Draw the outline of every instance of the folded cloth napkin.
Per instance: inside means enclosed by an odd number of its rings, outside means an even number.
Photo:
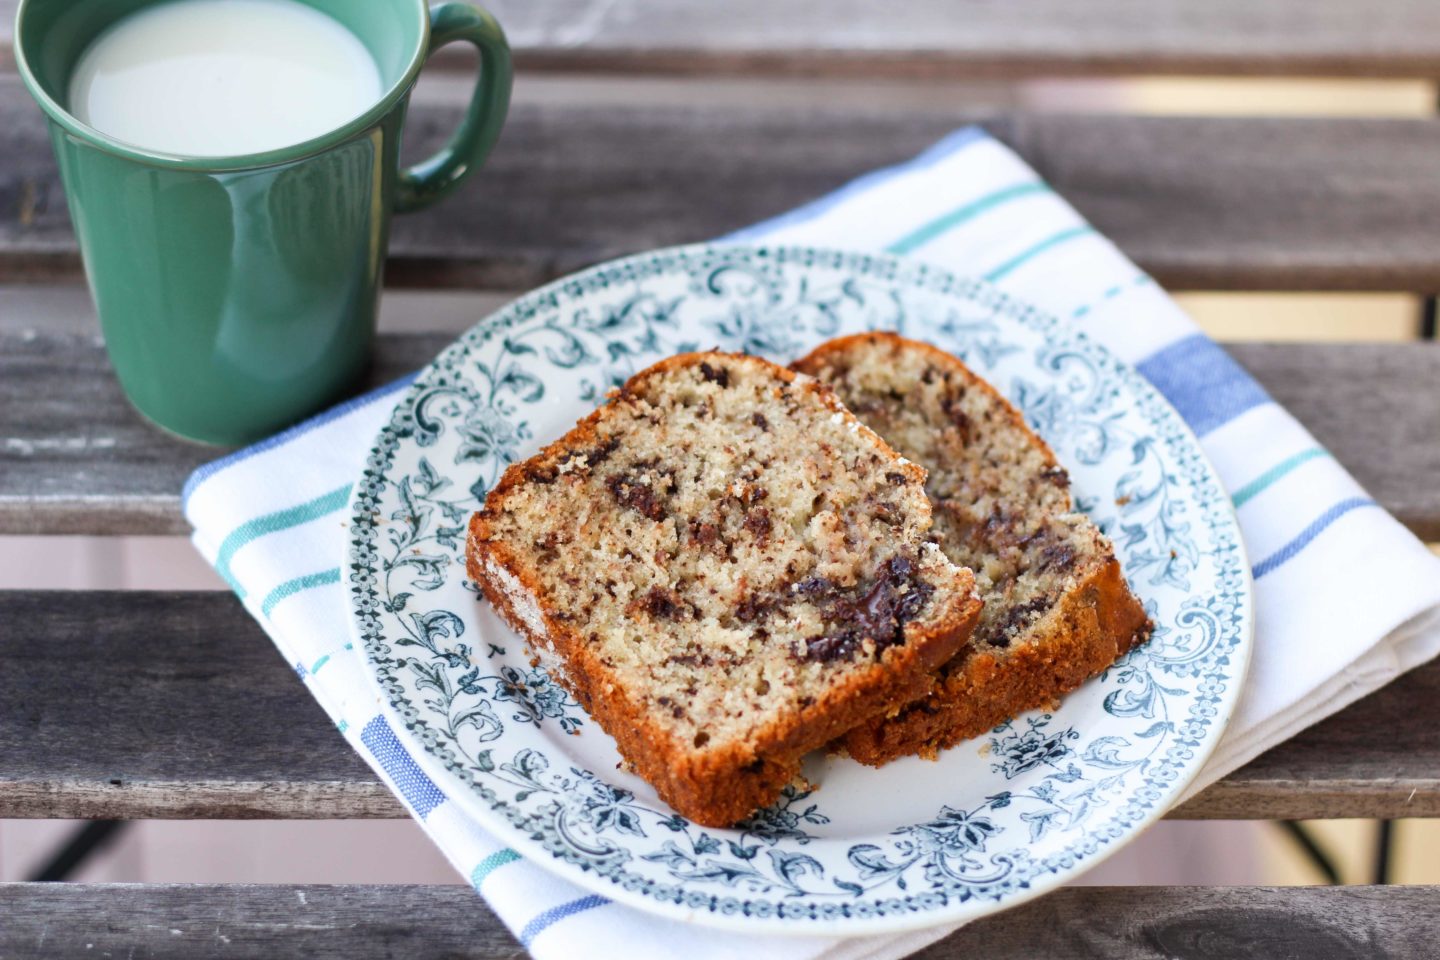
[[[962,274],[977,275],[1077,325],[1142,371],[1172,402],[1200,438],[1235,501],[1253,566],[1257,604],[1257,643],[1242,703],[1196,789],[1440,652],[1440,561],[1367,495],[1340,465],[1248,375],[1190,322],[1169,298],[1011,152],[979,129],[967,127],[904,165],[869,174],[823,199],[723,240],[878,249],[919,257]],[[344,735],[404,802],[432,839],[536,957],[725,957],[851,959],[901,957],[946,934],[944,929],[901,935],[851,939],[736,936],[658,919],[577,888],[519,857],[465,816],[418,767],[383,716],[350,644],[346,599],[338,566],[346,531],[344,506],[364,456],[406,380],[344,404],[278,436],[198,469],[183,494],[196,545],[241,598]],[[1369,573],[1359,588],[1337,589],[1334,571]]]

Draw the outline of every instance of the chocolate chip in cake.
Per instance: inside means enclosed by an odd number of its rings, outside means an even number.
[[[904,643],[904,625],[914,619],[928,602],[934,591],[931,585],[915,578],[915,564],[906,557],[895,556],[882,565],[882,575],[864,592],[834,598],[826,612],[827,621],[835,622],[825,635],[807,640],[806,659],[827,661],[853,658],[862,648],[865,640],[870,640],[877,651]]]
[[[757,538],[765,538],[769,536],[772,527],[772,523],[769,511],[761,506],[750,510],[746,515],[743,526],[749,532]]]
[[[658,501],[652,488],[646,483],[630,480],[618,475],[606,479],[607,487],[617,502],[632,509],[651,520],[658,521],[664,519],[665,513]]]
[[[688,523],[691,539],[703,547],[709,547],[715,543],[719,534],[718,528],[715,524],[692,518]]]
[[[709,363],[702,361],[699,366],[700,371],[702,376],[705,381],[715,383],[723,389],[728,388],[730,381],[728,370],[722,368],[718,370]]]
[[[1069,487],[1070,481],[1068,472],[1065,468],[1058,465],[1055,465],[1048,468],[1041,473],[1042,478],[1060,488],[1064,489]]]
[[[677,596],[673,593],[660,587],[653,587],[642,597],[641,608],[652,617],[660,619],[673,620],[679,619],[683,612],[681,604]]]
[[[619,437],[612,437],[601,444],[591,449],[585,453],[584,458],[587,466],[593,468],[607,460],[610,456],[620,445]]]

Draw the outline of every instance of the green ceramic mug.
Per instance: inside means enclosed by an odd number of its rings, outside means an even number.
[[[117,20],[158,0],[20,0],[15,31],[16,58],[23,81],[49,117],[51,137],[109,355],[129,400],[153,423],[186,438],[222,445],[254,441],[335,400],[363,372],[372,342],[392,210],[413,211],[441,199],[484,162],[504,123],[512,84],[509,50],[501,28],[488,13],[467,3],[443,3],[429,10],[424,0],[302,0],[350,27],[377,60],[385,93],[367,112],[336,130],[292,147],[226,158],[190,158],[150,151],[117,141],[76,120],[65,108],[71,71],[89,43]],[[400,137],[410,94],[428,54],[453,41],[469,41],[480,50],[480,70],[472,102],[456,134],[436,156],[408,170],[399,168]]]

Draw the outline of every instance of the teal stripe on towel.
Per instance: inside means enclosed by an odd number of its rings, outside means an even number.
[[[309,672],[312,675],[316,674],[321,668],[331,660],[332,654],[328,653],[321,656],[310,669]],[[353,643],[346,643],[343,647],[344,650],[353,650]]]
[[[899,254],[908,253],[928,243],[959,225],[987,211],[1019,198],[1051,191],[1045,183],[1037,181],[1010,186],[991,193],[962,206],[927,223],[885,247],[887,252]]]
[[[1057,233],[1034,245],[988,273],[985,279],[992,282],[997,281],[1042,253],[1075,239],[1095,234],[1094,228],[1088,225],[1081,225]]]
[[[261,604],[261,611],[267,618],[279,602],[302,591],[316,587],[340,582],[340,571],[338,567],[298,577],[280,584],[268,593]]]
[[[218,550],[215,565],[216,570],[242,600],[247,593],[234,579],[230,569],[231,560],[242,547],[264,535],[293,527],[342,509],[348,501],[352,485],[347,484],[307,502],[252,519],[238,527],[225,537]]]
[[[1271,468],[1233,494],[1232,500],[1235,507],[1239,508],[1299,466],[1313,459],[1329,457],[1329,452],[1319,447],[1314,447],[1295,454]]]
[[[484,879],[498,868],[522,858],[513,849],[505,848],[493,853],[485,858],[475,867],[470,876],[471,885],[478,890]]]

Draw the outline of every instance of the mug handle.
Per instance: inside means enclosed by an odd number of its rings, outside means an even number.
[[[451,193],[469,173],[481,166],[497,141],[508,110],[512,84],[511,55],[503,30],[493,16],[481,8],[467,3],[449,2],[430,8],[431,34],[426,54],[427,58],[444,45],[457,41],[468,41],[476,46],[480,59],[476,86],[465,116],[455,134],[435,155],[401,172],[398,179],[395,207],[398,212],[409,212],[425,208]]]

